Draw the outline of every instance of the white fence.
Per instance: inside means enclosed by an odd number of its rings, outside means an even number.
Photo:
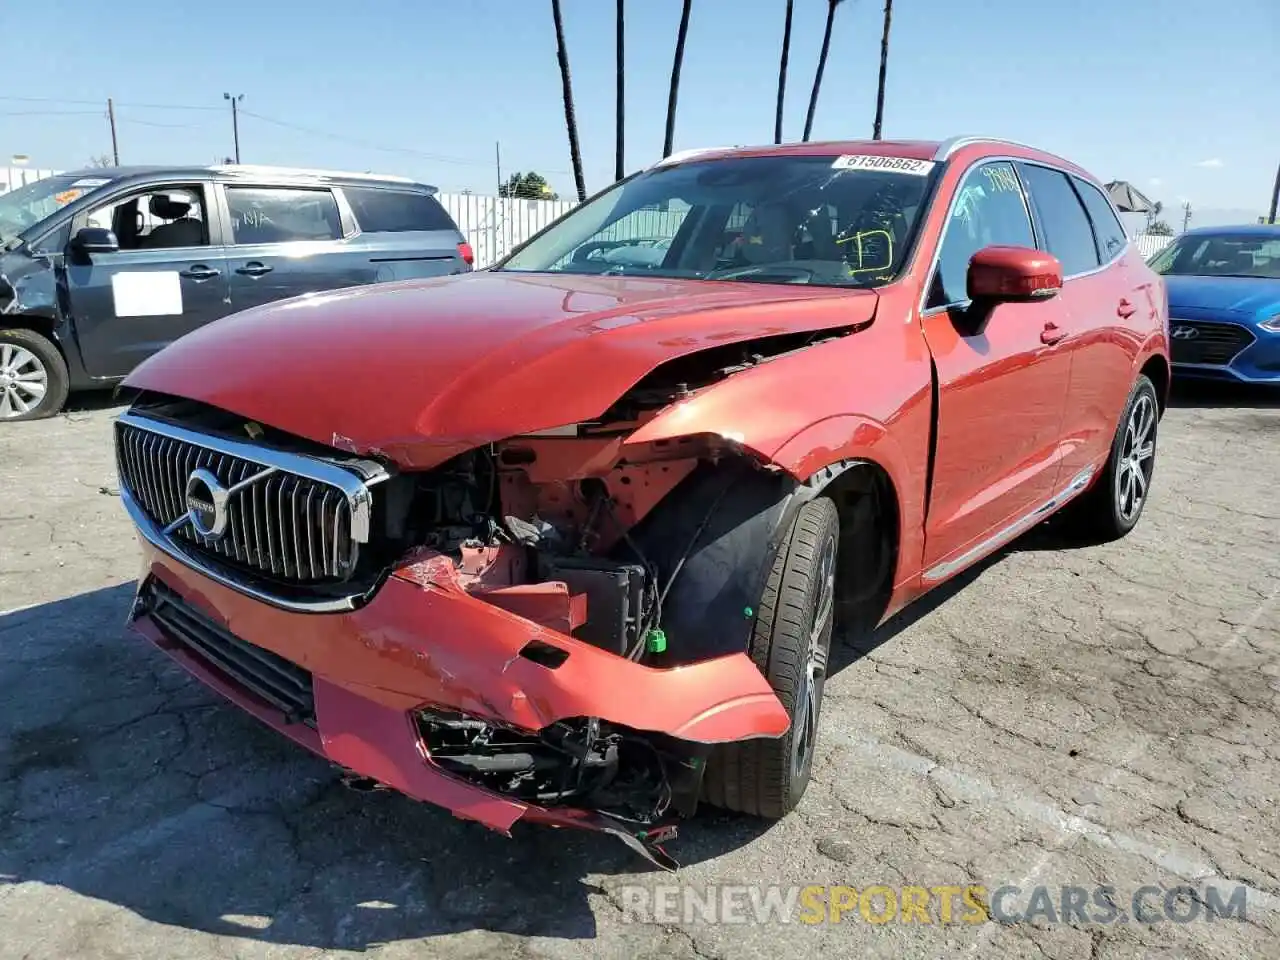
[[[467,237],[475,253],[477,267],[486,266],[500,259],[515,246],[528,238],[575,206],[577,202],[498,198],[492,196],[472,194],[441,193],[436,196]]]
[[[484,267],[502,258],[514,247],[574,207],[577,201],[510,199],[478,194],[442,193],[437,197],[469,240],[475,253],[477,267]],[[601,239],[638,239],[671,237],[684,211],[664,211],[641,211],[622,219],[603,235]],[[58,172],[17,167],[0,168],[0,195],[11,189]],[[1140,234],[1132,238],[1143,258],[1149,258],[1167,245],[1174,238]]]
[[[23,167],[14,167],[0,167],[0,195],[17,188],[52,175],[60,171],[48,170],[41,170]]]
[[[1170,236],[1155,235],[1143,233],[1132,238],[1138,250],[1144,259],[1149,259],[1167,246],[1174,238]]]

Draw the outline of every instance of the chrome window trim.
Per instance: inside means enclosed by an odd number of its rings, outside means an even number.
[[[241,441],[219,434],[199,432],[165,421],[127,411],[116,418],[119,424],[293,475],[332,487],[345,497],[351,513],[351,539],[360,544],[368,543],[371,526],[372,496],[370,487],[389,478],[389,471],[376,461],[358,459],[342,464],[317,457]],[[367,598],[364,591],[334,597],[294,600],[278,596],[257,581],[253,574],[229,569],[198,554],[150,518],[130,490],[117,458],[118,487],[126,510],[142,535],[149,543],[169,556],[218,583],[252,598],[282,609],[298,612],[335,612],[355,609]]]
[[[947,160],[957,151],[967,146],[982,144],[992,144],[1006,146],[1010,146],[1039,151],[1039,148],[1017,141],[1002,138],[970,135],[953,136],[939,144],[933,156],[934,162],[943,162]]]
[[[984,164],[992,162],[1004,162],[1038,166],[1053,170],[1070,178],[1077,175],[1053,163],[1006,155],[991,155],[977,158],[965,167],[957,186],[948,203],[942,228],[926,273],[917,305],[917,312],[923,318],[969,304],[967,299],[931,307],[925,305],[933,278],[961,190],[974,170]],[[1125,232],[1126,244],[1109,261],[1089,270],[1063,277],[1063,283],[1092,276],[1113,266],[1129,252],[1134,244]],[[1023,183],[1023,202],[1029,217],[1038,249],[1041,242],[1030,207],[1030,190]],[[984,138],[963,138],[973,142],[989,142]],[[1010,141],[991,141],[1018,146],[1023,146]]]

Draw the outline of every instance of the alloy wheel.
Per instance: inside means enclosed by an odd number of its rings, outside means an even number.
[[[1154,466],[1156,431],[1156,414],[1154,402],[1148,394],[1142,394],[1134,405],[1129,415],[1115,475],[1115,491],[1117,510],[1126,525],[1135,521],[1145,501]]]
[[[29,413],[42,402],[48,387],[48,372],[39,357],[29,350],[15,344],[3,343],[0,347],[0,420],[15,418]]]
[[[823,688],[827,671],[833,622],[836,568],[836,540],[832,536],[824,544],[816,565],[815,576],[818,592],[814,607],[814,615],[810,630],[806,661],[799,689],[794,717],[795,728],[792,747],[792,779],[799,779],[807,774],[816,741],[819,713]]]

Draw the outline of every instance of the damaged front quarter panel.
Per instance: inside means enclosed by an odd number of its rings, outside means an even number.
[[[0,315],[28,315],[51,321],[56,320],[58,296],[56,275],[47,257],[29,257],[11,253],[0,257]]]

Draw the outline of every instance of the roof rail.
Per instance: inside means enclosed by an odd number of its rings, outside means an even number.
[[[732,149],[728,147],[706,147],[688,149],[676,152],[651,164],[650,169],[685,161],[701,155],[716,153]]]
[[[233,164],[223,164],[210,167],[213,172],[235,174],[314,177],[321,178],[339,178],[406,183],[416,183],[409,178],[393,175],[325,170],[321,169],[299,168],[265,165]]]
[[[947,160],[950,156],[963,147],[981,143],[1003,144],[1028,149],[1040,149],[1031,145],[1003,138],[983,136],[955,136],[940,143],[937,148],[933,157],[934,162],[941,162]]]

